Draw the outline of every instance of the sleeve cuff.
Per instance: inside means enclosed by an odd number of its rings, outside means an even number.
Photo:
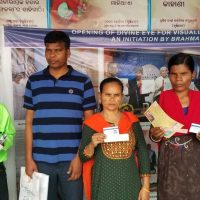
[[[140,177],[150,177],[152,175],[149,173],[143,173],[145,174],[140,174]]]

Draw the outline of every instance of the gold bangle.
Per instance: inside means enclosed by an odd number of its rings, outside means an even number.
[[[156,142],[154,143],[158,143],[163,139],[161,138],[156,138],[154,137],[150,134],[149,136],[151,141]]]
[[[146,173],[144,174],[140,174],[140,176],[141,178],[146,177],[151,177],[151,174]]]
[[[151,191],[147,189],[148,188],[142,187],[142,191],[143,190],[149,193]]]
[[[91,152],[90,146],[88,146],[92,143],[89,143],[85,148],[83,153],[86,157],[90,158],[93,157],[94,153],[94,148]]]

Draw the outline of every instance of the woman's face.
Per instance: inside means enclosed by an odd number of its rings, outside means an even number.
[[[119,84],[115,82],[111,82],[104,85],[102,93],[100,93],[100,100],[103,107],[103,110],[115,111],[118,110],[121,104],[123,96],[120,85]]]
[[[194,72],[192,73],[188,67],[184,64],[180,64],[178,65],[173,65],[170,70],[169,76],[172,86],[176,93],[177,92],[183,92],[188,91],[192,80],[194,77]]]

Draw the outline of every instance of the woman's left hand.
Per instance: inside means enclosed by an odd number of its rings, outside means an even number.
[[[196,134],[196,138],[200,141],[200,132]]]
[[[140,192],[139,193],[138,200],[149,200],[149,197],[150,191],[149,191],[145,189],[141,188]]]

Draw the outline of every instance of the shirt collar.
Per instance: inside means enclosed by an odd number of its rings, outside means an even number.
[[[69,77],[72,73],[73,69],[74,70],[72,66],[71,65],[67,65],[68,69],[69,69],[67,73],[60,77],[60,78],[65,77]],[[46,66],[48,67],[43,70],[43,74],[46,76],[48,76],[52,77],[52,76],[49,71],[49,66]]]

